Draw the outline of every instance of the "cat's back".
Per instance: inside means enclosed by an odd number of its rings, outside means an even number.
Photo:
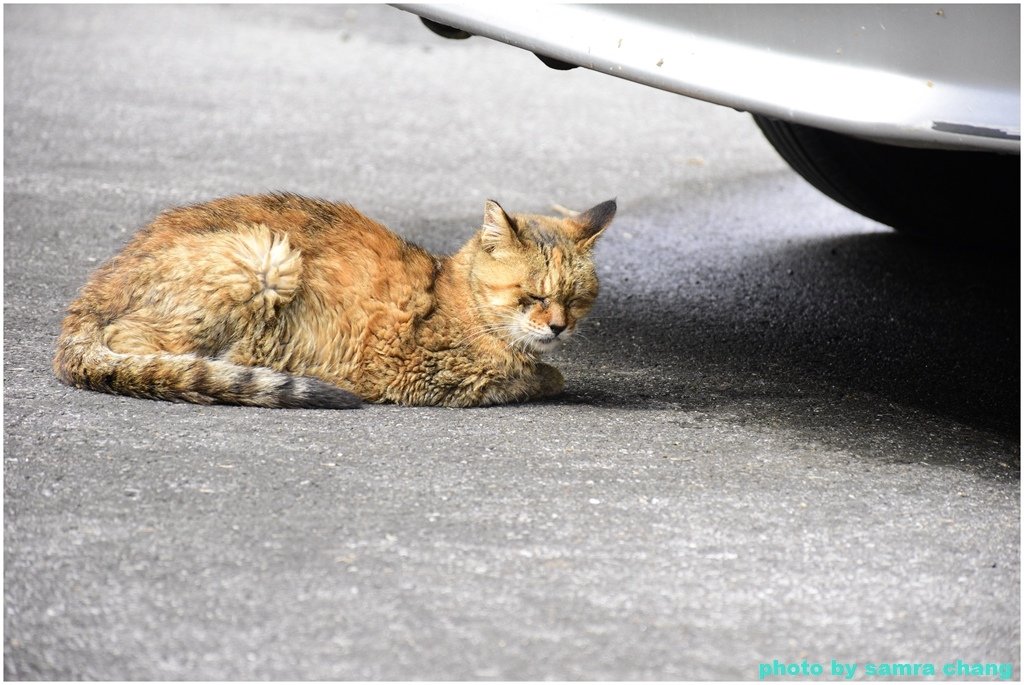
[[[401,240],[384,226],[366,216],[349,204],[335,202],[288,193],[273,193],[260,195],[243,195],[227,197],[165,211],[150,224],[140,237],[168,241],[185,240],[193,236],[209,237],[217,234],[230,233],[252,226],[265,226],[275,233],[288,235],[292,245],[310,256],[319,251],[327,249],[334,250],[378,243],[382,246],[398,244]]]
[[[284,193],[227,197],[165,211],[132,237],[122,250],[94,272],[72,307],[102,310],[106,316],[132,309],[151,299],[154,292],[170,292],[180,284],[192,293],[205,289],[212,292],[238,278],[264,280],[275,262],[287,263],[305,285],[303,291],[319,293],[321,299],[386,298],[393,287],[404,284],[403,290],[428,290],[436,268],[434,257],[348,204]]]
[[[341,269],[351,278],[353,267],[367,275],[378,270],[420,272],[428,269],[434,260],[427,252],[402,238],[349,204],[280,192],[269,194],[232,196],[165,211],[135,236],[120,256],[135,262],[134,257],[142,257],[148,262],[151,257],[179,258],[182,250],[197,253],[220,252],[219,246],[241,240],[249,241],[253,231],[277,238],[287,236],[290,248],[300,254],[305,272],[310,275]]]
[[[395,303],[401,308],[409,307],[411,302],[419,302],[421,293],[432,290],[438,267],[437,259],[427,251],[397,235],[381,223],[367,216],[351,205],[289,193],[228,197],[164,213],[154,223],[157,242],[174,243],[182,240],[182,234],[202,235],[212,231],[217,242],[248,233],[246,227],[265,226],[273,237],[287,235],[291,250],[301,257],[301,273],[307,291],[316,292],[322,301],[348,307],[370,300]]]

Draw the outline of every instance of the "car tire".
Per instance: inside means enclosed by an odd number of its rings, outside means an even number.
[[[945,241],[984,243],[1018,242],[1020,234],[1020,157],[1016,155],[979,152],[911,148],[882,144],[754,114],[755,121],[769,142],[792,168],[821,192],[854,211],[905,233],[920,237]]]

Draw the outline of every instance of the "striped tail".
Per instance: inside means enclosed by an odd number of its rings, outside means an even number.
[[[191,354],[126,354],[114,352],[102,342],[98,326],[85,325],[91,330],[65,331],[58,341],[53,367],[59,380],[76,387],[141,398],[202,404],[229,404],[275,408],[317,408],[346,409],[361,406],[359,397],[335,385],[311,377],[291,375],[264,367],[250,367]]]

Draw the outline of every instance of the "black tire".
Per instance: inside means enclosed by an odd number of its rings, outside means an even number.
[[[754,115],[755,121],[770,143],[793,169],[820,191],[852,210],[903,232],[924,238],[975,243],[1017,243],[1020,236],[1020,159],[1018,155],[911,148],[880,144],[828,131]]]

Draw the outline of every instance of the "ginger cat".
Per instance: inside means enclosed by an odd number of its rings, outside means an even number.
[[[459,407],[479,406],[553,396],[563,390],[562,374],[538,358],[568,338],[593,304],[599,290],[591,250],[616,213],[615,201],[607,201],[577,215],[559,219],[536,215],[508,215],[495,201],[486,202],[482,228],[453,256],[436,256],[404,240],[350,206],[287,194],[233,197],[169,211],[158,217],[94,274],[71,305],[55,349],[54,372],[64,382],[82,388],[162,400],[278,407],[350,408],[363,401]]]

